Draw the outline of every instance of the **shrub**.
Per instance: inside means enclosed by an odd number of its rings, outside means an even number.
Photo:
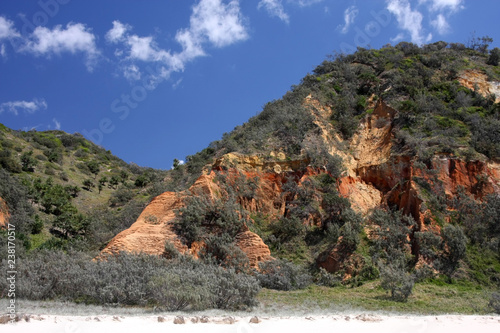
[[[255,305],[255,297],[259,290],[258,282],[254,277],[244,274],[238,274],[233,270],[213,266],[182,256],[175,260],[168,260],[155,256],[141,254],[137,255],[122,253],[94,261],[88,256],[80,252],[65,253],[59,250],[42,250],[33,252],[18,263],[18,287],[16,291],[18,297],[35,300],[48,300],[57,299],[107,305],[155,305],[166,310],[180,310],[184,309],[201,310],[211,308],[217,308],[235,310],[248,308]],[[6,279],[1,279],[0,284],[1,290],[6,290]],[[3,269],[8,262],[2,260]]]
[[[500,293],[492,293],[489,303],[489,306],[495,313],[500,314]]]
[[[270,289],[283,290],[287,291],[290,290],[303,289],[310,285],[312,281],[312,277],[303,268],[285,260],[273,260],[259,263],[259,267],[260,271],[256,275],[262,287]]]
[[[29,151],[22,154],[20,158],[23,172],[24,171],[31,172],[33,172],[35,167],[38,163],[38,161],[31,155],[33,155],[33,151]]]
[[[324,268],[320,267],[315,283],[318,285],[322,286],[331,287],[336,287],[341,285],[342,279],[339,277],[337,277],[325,270]]]
[[[134,197],[134,193],[130,190],[124,187],[121,187],[114,192],[113,192],[111,196],[109,201],[111,206],[120,206],[125,204],[130,201]]]
[[[381,283],[381,287],[386,290],[390,291],[392,300],[403,302],[406,301],[411,294],[413,289],[414,283],[414,278],[411,274],[406,271],[405,267],[404,260],[396,260],[383,264],[379,266],[380,271]]]

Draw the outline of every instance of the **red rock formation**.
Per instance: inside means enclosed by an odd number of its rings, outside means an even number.
[[[0,228],[4,228],[7,225],[10,215],[8,211],[8,208],[4,200],[0,197]]]
[[[418,224],[413,231],[438,230],[437,224],[432,224],[432,215],[426,204],[427,197],[425,190],[451,198],[462,188],[478,200],[491,193],[500,193],[500,164],[492,162],[472,161],[468,162],[446,155],[437,155],[426,165],[415,163],[413,156],[392,156],[393,134],[393,120],[397,112],[379,99],[376,103],[373,113],[362,120],[359,129],[348,144],[348,149],[338,150],[339,142],[346,145],[339,137],[332,136],[331,125],[326,119],[331,112],[309,96],[303,104],[310,109],[321,132],[320,136],[331,149],[329,153],[340,155],[347,170],[338,183],[339,193],[349,199],[354,209],[366,216],[373,208],[384,206],[395,206],[414,217]],[[288,198],[283,196],[282,186],[290,177],[300,184],[310,177],[326,171],[311,168],[307,159],[288,161],[282,152],[267,156],[249,156],[233,153],[227,154],[215,161],[211,171],[199,178],[188,191],[177,193],[167,192],[157,197],[149,204],[131,227],[117,235],[102,252],[113,253],[118,251],[143,252],[159,255],[163,253],[165,241],[169,241],[180,251],[195,255],[204,244],[196,244],[189,249],[178,238],[173,229],[175,210],[184,206],[188,196],[203,194],[215,199],[223,191],[216,182],[216,173],[226,176],[225,184],[234,189],[238,196],[238,203],[246,210],[277,218],[283,216]],[[253,267],[258,267],[258,262],[270,259],[270,250],[259,236],[245,228],[236,238],[236,243],[247,255]],[[331,272],[341,269],[347,271],[360,263],[352,255],[338,248],[334,248],[318,257],[317,264]],[[251,195],[245,195],[241,177],[248,179],[259,178]],[[311,216],[308,223],[318,224],[317,217]],[[412,248],[413,253],[418,255],[418,248]],[[424,182],[428,188],[422,189]]]

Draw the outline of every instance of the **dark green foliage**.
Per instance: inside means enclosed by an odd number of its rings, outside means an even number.
[[[242,208],[238,205],[233,197],[229,197],[221,199],[210,200],[205,196],[201,195],[192,197],[184,208],[179,209],[174,227],[175,231],[187,246],[191,247],[193,243],[202,241],[204,246],[200,252],[201,258],[208,262],[225,267],[232,267],[238,271],[246,271],[250,268],[247,256],[235,245],[236,235],[241,232],[246,220],[240,217],[243,212]]]
[[[10,172],[17,173],[23,172],[22,171],[22,167],[20,163],[16,161],[17,160],[12,157],[12,152],[7,148],[3,148],[0,152],[0,167]]]
[[[140,175],[140,176],[136,178],[135,182],[135,186],[138,187],[144,187],[148,184],[149,180],[146,175]]]
[[[496,47],[490,51],[490,54],[488,59],[487,64],[494,66],[498,66],[500,61],[500,49]]]
[[[321,266],[317,275],[315,278],[315,284],[322,286],[331,287],[336,287],[341,285],[342,280],[341,278],[330,273],[323,268]]]
[[[259,266],[259,271],[256,276],[262,287],[270,289],[283,290],[293,290],[305,288],[312,283],[312,278],[308,272],[303,268],[288,261],[284,260],[273,260],[260,263]]]
[[[93,175],[94,173],[94,178],[96,177],[100,170],[100,167],[98,162],[94,160],[87,162],[86,164],[89,170]]]
[[[453,207],[456,209],[454,219],[456,223],[462,226],[466,235],[472,244],[491,249],[500,254],[500,198],[496,195],[488,195],[483,202],[477,202],[461,191],[458,196],[454,198]]]
[[[282,217],[270,224],[269,228],[274,236],[276,241],[280,243],[284,243],[290,241],[295,237],[304,236],[306,231],[306,228],[302,220],[297,216],[291,216],[290,218]]]
[[[111,196],[109,201],[111,206],[121,206],[125,204],[131,200],[134,196],[134,193],[129,189],[125,187],[121,186],[117,189],[117,190],[113,192]]]
[[[38,161],[31,155],[33,155],[33,151],[29,151],[22,154],[20,158],[23,172],[24,171],[31,172],[33,172],[35,167],[38,163]]]
[[[411,274],[407,272],[406,264],[402,258],[398,260],[392,260],[380,266],[381,287],[391,293],[391,299],[396,301],[405,302],[411,294],[415,283],[414,278]]]
[[[15,225],[17,235],[24,234],[29,234],[32,229],[35,222],[33,217],[34,211],[29,201],[30,197],[28,191],[25,186],[3,169],[0,169],[0,197],[5,200],[11,216],[9,223]]]
[[[178,210],[175,226],[175,231],[182,239],[184,243],[190,248],[193,242],[203,240],[210,234],[212,234],[223,237],[227,235],[227,238],[232,239],[242,230],[245,220],[240,217],[241,207],[236,204],[234,198],[215,199],[214,202],[202,195],[198,196],[193,196],[186,205],[187,206]]]
[[[237,274],[232,270],[209,265],[184,257],[174,260],[167,260],[156,256],[121,254],[108,257],[104,260],[92,261],[90,256],[77,252],[66,253],[55,250],[44,250],[33,253],[19,262],[18,275],[17,295],[22,298],[38,300],[47,300],[58,299],[97,304],[120,305],[154,305],[165,310],[201,310],[209,308],[217,308],[234,310],[247,308],[255,305],[255,297],[260,288],[255,278],[244,274]],[[4,279],[0,282],[1,290],[7,290]],[[6,266],[6,260],[1,264]]]
[[[114,188],[118,185],[120,180],[118,176],[117,175],[114,175],[110,178],[109,182],[110,186]]]
[[[489,306],[495,313],[500,314],[500,293],[492,293],[489,304]]]
[[[465,257],[466,251],[466,238],[464,233],[460,227],[448,224],[441,230],[441,234],[445,248],[444,249],[444,255],[439,259],[441,263],[441,269],[447,276],[451,277],[451,274],[457,269],[459,265],[459,261]]]
[[[374,262],[378,262],[378,258],[390,260],[393,258],[404,256],[404,254],[410,246],[409,242],[411,229],[415,224],[414,219],[409,215],[404,215],[399,211],[388,211],[380,209],[374,210],[369,219],[374,228],[373,233],[371,250]]]
[[[95,186],[94,182],[90,179],[85,179],[82,183],[84,189],[88,191],[91,191]]]

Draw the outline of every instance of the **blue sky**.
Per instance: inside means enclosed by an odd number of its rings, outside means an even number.
[[[401,41],[409,41],[420,44],[442,40],[466,43],[473,31],[478,36],[488,35],[495,40],[492,47],[500,45],[500,31],[498,21],[500,1],[444,0],[165,0],[138,1],[134,0],[41,0],[37,1],[1,0],[0,5],[0,122],[11,128],[29,130],[60,129],[70,133],[79,132],[126,161],[157,168],[169,169],[174,158],[184,160],[187,155],[194,154],[261,111],[264,104],[281,96],[333,52],[352,52],[357,46],[378,48],[389,43],[394,45]]]

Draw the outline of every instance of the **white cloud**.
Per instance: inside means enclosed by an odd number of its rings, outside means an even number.
[[[298,5],[301,7],[305,7],[318,3],[322,2],[324,0],[289,0],[287,1]]]
[[[464,0],[419,0],[419,4],[426,6],[428,10],[432,15],[436,15],[435,18],[430,21],[431,25],[436,29],[438,33],[442,35],[448,33],[451,29],[449,24],[447,20],[450,16],[461,10],[465,8],[463,4]]]
[[[133,35],[128,38],[127,43],[130,47],[129,57],[132,59],[135,59],[143,61],[160,61],[168,57],[168,52],[163,50],[159,49],[153,41],[153,38],[150,36],[144,37],[140,37],[136,35]]]
[[[123,40],[124,38],[125,33],[130,29],[130,25],[123,24],[119,21],[116,20],[112,22],[113,24],[113,28],[108,31],[105,36],[108,41],[112,43],[116,43]]]
[[[420,45],[431,40],[433,34],[429,34],[424,38],[424,31],[422,25],[423,15],[417,10],[412,10],[411,6],[408,0],[387,0],[387,8],[391,13],[395,15],[398,22],[400,28],[409,32],[411,37],[412,42]]]
[[[61,128],[61,123],[55,118],[53,118],[54,126],[54,127],[56,130],[60,130]]]
[[[194,36],[201,37],[207,37],[212,44],[217,47],[223,47],[239,41],[246,40],[248,36],[244,23],[244,19],[240,12],[239,1],[235,0],[230,1],[227,5],[220,0],[201,0],[197,5],[193,7],[193,12],[190,18],[190,30]]]
[[[282,3],[281,0],[261,0],[258,4],[258,9],[261,9],[263,6],[267,12],[268,12],[270,16],[275,16],[277,17],[284,22],[288,24],[289,22],[289,17],[287,13],[285,11]]]
[[[131,81],[141,80],[141,73],[138,66],[132,64],[128,66],[127,66],[124,68],[123,73],[124,77]]]
[[[114,43],[120,42],[124,49],[115,49],[115,56],[122,58],[122,61],[134,64],[138,61],[145,62],[155,62],[165,65],[155,74],[151,74],[147,80],[153,85],[169,77],[172,72],[183,71],[186,63],[198,57],[206,55],[204,49],[205,45],[221,48],[247,39],[248,35],[243,16],[240,12],[239,1],[233,0],[226,3],[220,0],[201,0],[192,9],[189,27],[177,31],[175,39],[183,49],[179,52],[174,52],[160,48],[156,42],[153,36],[140,36],[130,33],[131,27],[118,21],[113,21],[113,26],[106,35],[107,40]],[[130,72],[131,67],[127,66],[124,75],[140,75],[139,70]]]
[[[4,111],[8,111],[14,114],[14,115],[18,115],[21,110],[27,113],[32,114],[40,109],[47,109],[47,104],[44,99],[35,99],[31,102],[25,101],[15,101],[5,102],[0,105],[0,114],[4,112]]]
[[[392,38],[390,38],[390,40],[391,42],[396,43],[404,39],[405,34],[403,33],[399,33],[399,34]]]
[[[55,26],[52,30],[41,26],[36,27],[32,35],[24,48],[25,51],[40,55],[50,56],[53,54],[60,54],[66,52],[73,53],[86,53],[87,68],[91,71],[99,53],[95,43],[95,36],[82,23],[68,23],[65,29],[60,25]]]
[[[16,37],[20,37],[20,35],[18,31],[14,28],[14,26],[13,22],[9,20],[2,16],[0,16],[0,40],[5,39]]]
[[[345,23],[341,30],[341,33],[346,34],[349,30],[350,26],[353,24],[355,19],[359,12],[355,5],[348,7],[344,12],[344,21]]]
[[[455,12],[464,8],[463,4],[464,0],[419,0],[420,5],[421,4],[425,4],[430,3],[429,10],[434,11],[448,11]]]
[[[174,90],[178,88],[178,87],[181,83],[183,79],[184,78],[181,78],[177,80],[172,86],[172,87]]]
[[[0,42],[5,39],[17,38],[21,36],[20,35],[19,32],[15,29],[14,24],[13,22],[9,20],[2,16],[0,16]],[[5,45],[6,44],[0,43],[0,55],[5,58],[7,55]]]
[[[446,19],[443,14],[438,14],[436,18],[436,19],[431,21],[431,25],[438,31],[438,33],[442,35],[447,33],[450,29],[450,27]]]

